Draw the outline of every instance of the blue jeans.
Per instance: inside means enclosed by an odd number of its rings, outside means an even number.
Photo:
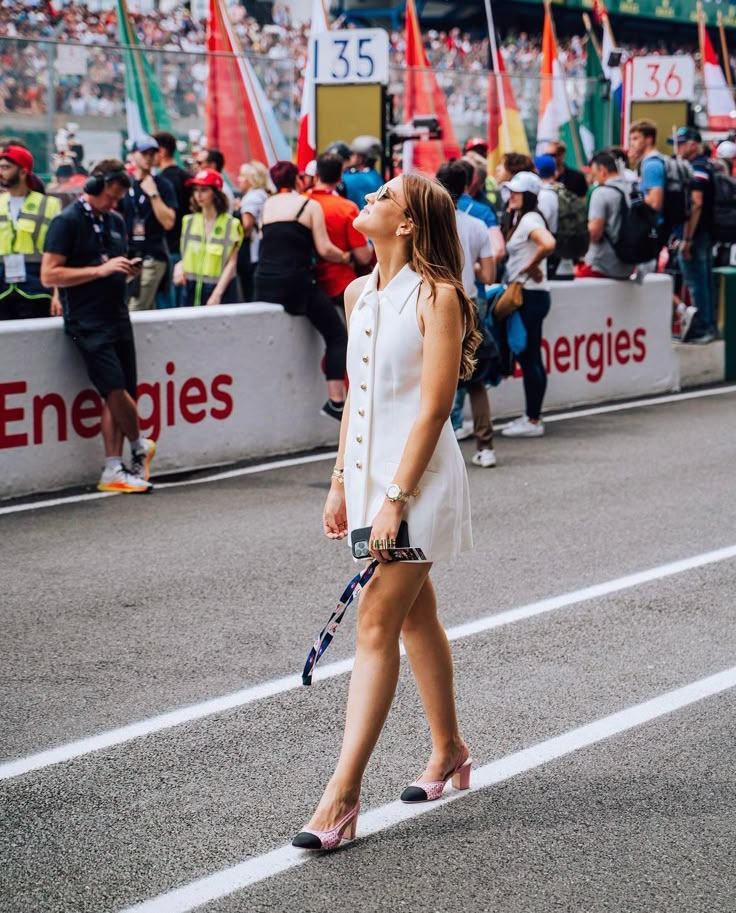
[[[715,316],[712,273],[713,263],[712,253],[713,243],[709,233],[701,231],[695,237],[691,246],[691,260],[684,259],[681,252],[677,255],[684,283],[689,287],[693,305],[698,309],[693,322],[691,336],[696,338],[709,334],[715,334]]]
[[[460,384],[457,389],[453,406],[451,413],[451,422],[454,430],[459,430],[463,425],[463,410],[466,393],[466,389],[464,385]]]
[[[168,309],[182,306],[182,301],[183,287],[174,285],[172,279],[174,267],[181,259],[180,253],[169,253],[170,273],[170,278],[166,292],[158,291],[156,295],[156,309]]]
[[[525,350],[516,358],[522,370],[526,404],[526,415],[533,420],[540,419],[547,382],[547,377],[543,362],[541,349],[543,320],[549,312],[551,302],[550,293],[546,291],[523,289],[523,303],[519,311],[522,320],[527,331],[527,344]]]

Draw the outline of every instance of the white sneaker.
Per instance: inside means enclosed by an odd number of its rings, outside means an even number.
[[[497,461],[495,451],[491,449],[484,449],[479,451],[473,456],[471,461],[473,465],[479,466],[483,468],[489,468],[497,466]]]
[[[128,472],[121,462],[117,467],[104,469],[97,487],[98,491],[129,493],[145,493],[152,491],[153,487],[151,483]]]
[[[142,439],[143,446],[142,450],[132,452],[130,474],[138,478],[148,481],[150,477],[150,464],[156,452],[156,442],[152,439]]]
[[[454,431],[455,436],[458,441],[462,441],[467,439],[471,437],[473,433],[472,429],[462,426]]]
[[[541,419],[537,422],[532,422],[527,416],[523,416],[509,425],[501,431],[502,435],[508,437],[539,437],[544,436],[544,426]]]
[[[684,342],[689,334],[693,320],[697,312],[697,308],[689,304],[680,314],[680,341]]]

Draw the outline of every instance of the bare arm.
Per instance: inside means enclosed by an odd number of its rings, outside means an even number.
[[[255,225],[255,217],[250,213],[241,213],[240,218],[244,233],[244,237],[248,240]]]
[[[604,238],[606,221],[607,220],[600,218],[589,220],[588,225],[589,234],[591,242],[598,243]]]
[[[350,262],[350,253],[343,251],[332,243],[327,233],[323,210],[317,202],[310,201],[304,213],[311,229],[316,250],[320,257],[331,262],[346,264]]]
[[[84,267],[67,267],[65,255],[44,252],[41,265],[41,281],[44,286],[58,288],[79,286],[98,279],[107,277],[116,273],[122,273],[130,276],[134,275],[139,271],[139,267],[126,257],[117,257],[109,259],[105,263],[94,266]]]
[[[353,258],[360,266],[366,266],[371,262],[373,255],[373,248],[369,243],[352,249],[351,252]]]
[[[645,196],[645,202],[658,212],[661,212],[663,208],[664,198],[664,190],[660,187],[652,187],[647,192]]]
[[[506,246],[502,231],[498,226],[493,226],[489,228],[489,234],[494,254],[494,256],[499,260],[503,258],[506,254]]]
[[[495,258],[492,256],[479,258],[475,265],[475,275],[477,280],[487,285],[493,284],[496,276],[496,269]]]
[[[141,182],[141,188],[149,197],[153,213],[157,220],[166,231],[171,230],[174,226],[176,218],[176,214],[175,210],[164,203],[159,193],[158,188],[152,176],[148,175]]]
[[[526,273],[533,272],[535,268],[555,250],[556,246],[556,241],[553,235],[545,228],[540,227],[530,232],[529,238],[536,243],[537,248],[535,253],[532,258],[521,272]]]
[[[702,191],[693,190],[691,193],[691,208],[688,221],[684,225],[683,238],[681,245],[682,254],[685,260],[690,260],[692,257],[691,245],[701,217],[704,199],[704,195]]]
[[[215,305],[220,304],[224,293],[235,274],[237,266],[237,260],[239,244],[234,245],[220,278],[207,301],[207,305]]]

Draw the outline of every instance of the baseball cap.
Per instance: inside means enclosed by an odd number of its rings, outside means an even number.
[[[695,127],[682,127],[677,130],[674,140],[671,136],[667,138],[667,143],[671,145],[678,143],[690,141],[701,142],[702,138],[700,133]]]
[[[307,176],[314,177],[317,175],[317,160],[310,160],[306,165],[304,169],[303,174]]]
[[[541,178],[551,177],[555,175],[557,168],[557,164],[555,158],[550,155],[540,155],[535,157],[534,163]]]
[[[487,140],[481,137],[471,137],[465,142],[463,152],[476,151],[485,157],[488,153],[488,144]]]
[[[30,174],[33,169],[34,161],[33,156],[30,151],[20,146],[10,145],[4,148],[0,153],[0,157],[9,161],[25,170]]]
[[[223,178],[215,169],[203,169],[196,173],[194,177],[186,181],[186,186],[207,186],[222,190],[223,186]]]
[[[159,149],[159,144],[152,136],[144,136],[135,140],[132,147],[132,152],[145,152]]]
[[[521,193],[528,192],[538,196],[542,186],[542,182],[538,175],[527,171],[522,171],[513,176],[511,180],[501,185],[513,192],[519,192]]]
[[[736,159],[736,142],[729,140],[723,140],[718,146],[716,150],[716,157],[722,159]]]

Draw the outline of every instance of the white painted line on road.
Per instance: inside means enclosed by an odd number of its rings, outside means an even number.
[[[12,778],[68,761],[145,736],[304,687],[300,675],[290,675],[158,715],[7,762],[0,764],[0,781]],[[475,620],[447,629],[450,641],[458,640],[529,618],[606,596],[701,567],[736,558],[736,544],[663,565]],[[351,672],[354,657],[318,667],[314,677],[315,683]]]
[[[736,392],[736,385],[710,389],[623,402],[615,404],[562,413],[545,417],[545,423],[549,423],[593,416],[603,414],[726,394]],[[264,463],[184,480],[155,484],[156,489],[175,488],[210,483],[273,470],[335,459],[336,451],[322,453]],[[120,497],[118,493],[102,493],[94,492],[0,507],[0,515],[25,512],[69,504],[79,503],[104,497]],[[506,422],[499,424],[494,423],[494,428],[501,429],[506,426]]]
[[[467,797],[489,787],[660,718],[736,686],[736,666],[719,673],[666,693],[499,759],[472,772],[470,791],[448,790],[447,796],[433,803],[409,805],[396,801],[361,815],[358,822],[358,838],[379,833],[424,814],[435,812],[440,807]],[[122,913],[187,913],[205,904],[225,897],[305,863],[309,858],[308,853],[287,845],[219,871],[171,891],[125,909]],[[321,862],[312,856],[311,861],[317,866]],[[295,832],[302,822],[295,822]]]

